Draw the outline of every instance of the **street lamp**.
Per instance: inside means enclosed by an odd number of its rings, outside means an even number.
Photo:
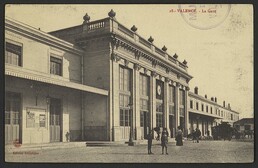
[[[130,146],[134,146],[133,137],[133,104],[129,103],[131,104],[128,104],[130,115],[130,132],[128,145]]]

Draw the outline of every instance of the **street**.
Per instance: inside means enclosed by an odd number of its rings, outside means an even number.
[[[65,149],[55,149],[31,151],[18,153],[6,153],[6,162],[40,162],[83,163],[153,163],[249,163],[254,161],[254,142],[241,142],[232,140],[234,141],[200,141],[200,143],[194,143],[191,141],[185,141],[183,146],[175,146],[175,143],[169,143],[168,148],[168,155],[161,155],[161,146],[157,144],[153,145],[152,148],[153,155],[147,155],[147,145],[127,146],[123,145],[119,146],[97,147],[85,147]]]

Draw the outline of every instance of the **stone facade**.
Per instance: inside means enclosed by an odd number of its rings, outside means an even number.
[[[206,131],[215,125],[215,119],[229,119],[216,114],[218,109],[226,109],[215,103],[189,92],[189,82],[193,77],[187,73],[188,66],[186,61],[180,62],[177,54],[170,55],[165,46],[159,48],[153,44],[154,39],[150,37],[147,41],[139,35],[135,26],[129,29],[124,26],[115,19],[115,14],[111,12],[107,18],[90,22],[89,17],[85,16],[82,25],[47,33],[42,32],[12,20],[6,18],[6,42],[19,43],[22,47],[22,59],[20,66],[13,66],[6,62],[6,92],[21,93],[21,116],[18,135],[20,143],[44,143],[51,142],[51,137],[58,136],[58,141],[66,141],[66,132],[70,132],[71,140],[93,140],[126,141],[130,138],[137,140],[145,139],[148,132],[157,127],[167,128],[170,137],[174,139],[178,126],[182,128],[186,137],[196,125],[200,123],[195,120],[197,116],[202,119],[202,123],[206,123]],[[27,113],[31,107],[34,114],[42,112],[47,124],[42,128],[37,127],[27,128]],[[62,103],[57,127],[54,127],[50,116],[52,107],[58,108],[49,102],[49,98]],[[190,107],[191,101],[198,101],[208,103],[214,110],[214,114],[202,113]],[[59,58],[62,63],[62,75],[51,75],[51,57]],[[6,124],[6,133],[10,133],[11,124]],[[29,138],[34,133],[40,135],[35,139]],[[234,112],[234,119],[238,118],[238,113]],[[42,88],[34,90],[34,85]],[[23,31],[19,31],[18,27],[22,27]],[[14,140],[10,137],[7,142]],[[234,111],[228,109],[230,114]],[[36,98],[37,103],[33,104]]]
[[[83,84],[83,72],[82,70],[83,50],[75,47],[71,44],[65,41],[56,38],[38,30],[18,22],[10,19],[5,19],[5,45],[6,49],[5,80],[6,105],[5,120],[5,143],[12,143],[16,140],[23,144],[30,143],[42,143],[66,141],[66,135],[69,131],[71,141],[75,141],[83,139],[83,135],[87,136],[89,134],[87,131],[97,110],[99,114],[97,120],[106,120],[107,112],[107,99],[108,91]],[[51,57],[59,58],[61,61],[61,75],[52,74],[50,71],[51,61]],[[61,104],[58,115],[52,114],[50,110],[57,111],[52,108],[51,100],[59,100]],[[17,45],[21,50],[19,63],[16,64],[15,50]],[[103,126],[107,129],[106,122],[94,122],[95,126],[99,127]],[[94,111],[92,101],[98,99],[99,106],[94,105]],[[100,138],[107,141],[107,136]]]

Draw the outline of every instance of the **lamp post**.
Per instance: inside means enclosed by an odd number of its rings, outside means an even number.
[[[133,137],[133,104],[129,103],[131,104],[128,104],[129,108],[130,118],[130,132],[128,145],[130,146],[134,146]]]

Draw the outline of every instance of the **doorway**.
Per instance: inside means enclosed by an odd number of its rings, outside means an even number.
[[[173,127],[174,121],[174,116],[173,115],[169,115],[169,125],[170,133],[170,137],[173,138],[175,137],[175,128]]]
[[[144,139],[147,139],[147,136],[149,132],[149,127],[150,129],[149,124],[149,118],[150,120],[149,116],[149,112],[145,111],[141,111],[141,126],[143,129],[143,135]]]
[[[50,101],[50,142],[60,142],[61,140],[62,135],[61,132],[62,132],[61,125],[62,125],[61,120],[62,122],[61,113],[62,115],[61,106],[61,100],[59,99],[51,98]]]
[[[21,96],[19,93],[7,92],[6,91],[5,102],[5,144],[16,143],[21,143],[21,120],[20,122],[21,114]]]
[[[131,113],[132,111],[128,108],[120,108],[120,127],[121,135],[121,139],[126,139],[128,140],[130,136],[130,125],[132,124],[131,121]]]

